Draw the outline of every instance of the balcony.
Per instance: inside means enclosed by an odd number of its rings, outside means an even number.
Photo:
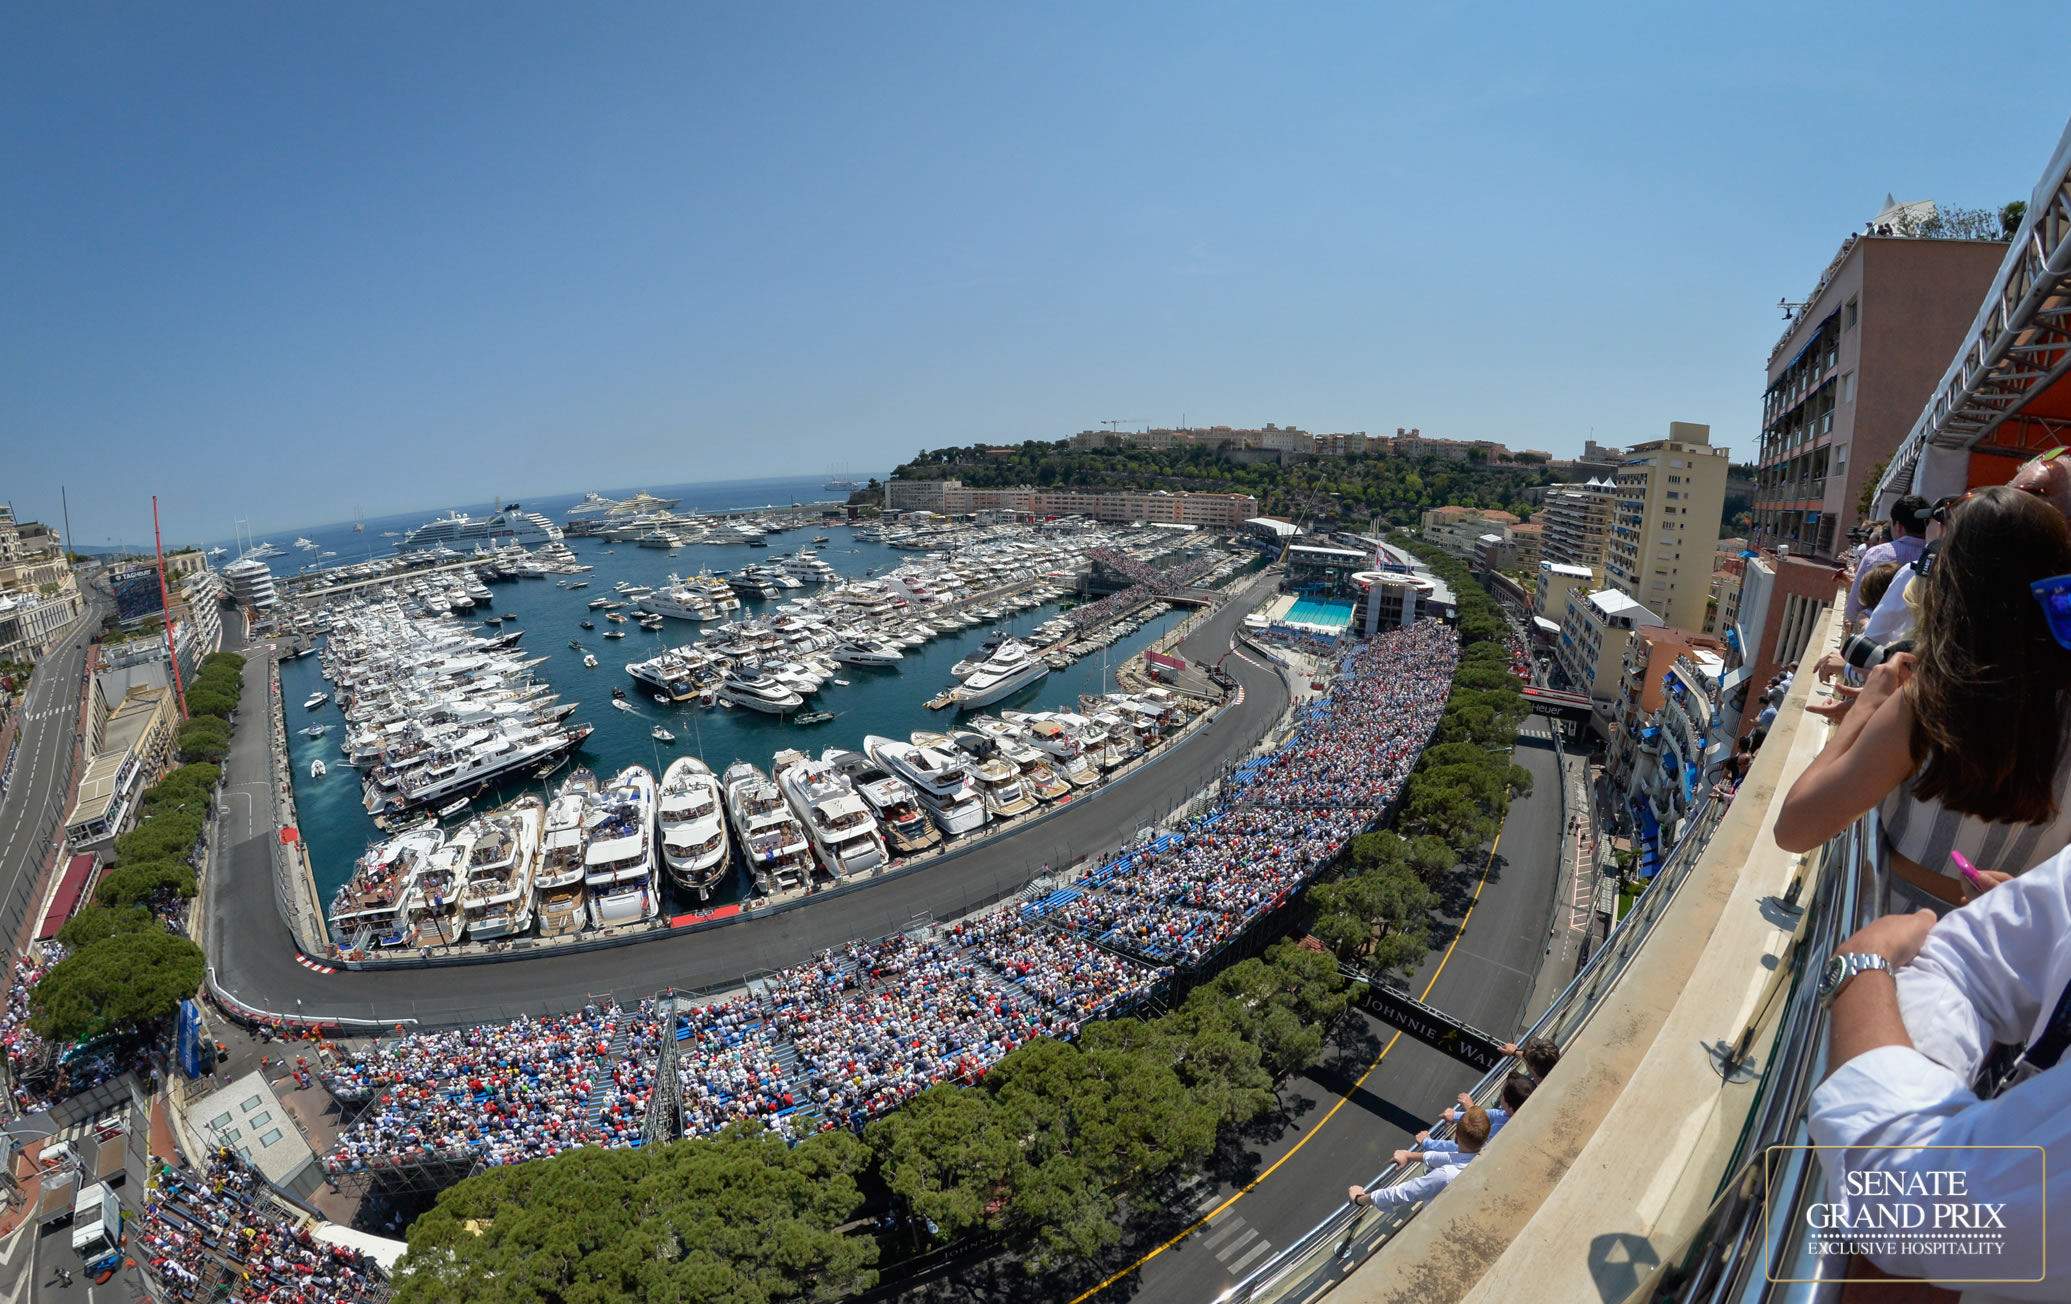
[[[1819,1264],[1794,1259],[1778,1228],[1803,1225],[1803,1206],[1824,1198],[1819,1169],[1799,1151],[1772,1160],[1768,1146],[1805,1144],[1805,1100],[1825,1072],[1825,1017],[1816,995],[1818,969],[1837,942],[1878,911],[1884,896],[1871,818],[1809,858],[1782,852],[1771,839],[1773,805],[1825,744],[1827,726],[1802,711],[1813,684],[1801,675],[1734,803],[1724,809],[1702,789],[1649,889],[1531,1030],[1560,1044],[1563,1061],[1488,1150],[1414,1217],[1392,1209],[1355,1223],[1349,1205],[1264,1264],[1222,1300],[1310,1301],[1327,1292],[1335,1304],[1462,1300],[1833,1300],[1837,1293],[1769,1285],[1769,1279],[1812,1277]],[[1806,658],[1838,641],[1839,616],[1831,613]],[[1496,1095],[1507,1064],[1476,1087],[1477,1101]],[[1414,1174],[1412,1169],[1382,1173],[1374,1186]]]

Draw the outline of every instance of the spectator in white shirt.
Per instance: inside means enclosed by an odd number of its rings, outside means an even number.
[[[1407,1205],[1427,1200],[1445,1188],[1481,1150],[1489,1138],[1491,1125],[1488,1113],[1478,1106],[1471,1106],[1463,1111],[1454,1136],[1462,1158],[1445,1151],[1398,1150],[1392,1155],[1396,1165],[1424,1162],[1427,1171],[1415,1177],[1366,1193],[1374,1205]]]
[[[1868,568],[1887,561],[1903,566],[1917,558],[1923,546],[1930,504],[1920,495],[1907,494],[1894,503],[1890,520],[1891,540],[1866,549],[1856,570],[1856,581],[1851,587],[1845,606],[1845,619],[1850,628],[1864,607],[1860,593],[1861,578]]]
[[[2066,851],[1938,921],[1927,911],[1882,917],[1844,942],[1838,952],[1876,958],[1832,992],[1829,1061],[1839,1066],[1811,1097],[1808,1122],[1815,1144],[1845,1148],[1827,1168],[1832,1201],[1855,1200],[1840,1175],[1866,1171],[1904,1175],[1961,1170],[1972,1198],[2003,1205],[2005,1261],[1992,1272],[1952,1272],[1948,1256],[1895,1254],[1871,1259],[1880,1268],[1903,1276],[2031,1276],[2041,1271],[2037,1252],[2047,1236],[2047,1277],[2041,1282],[1991,1285],[1991,1298],[2038,1301],[2071,1299],[2071,1220],[2059,1216],[2046,1231],[2045,1203],[2071,1208],[2071,1126],[2071,1064],[2046,1068],[1991,1099],[1980,1100],[1970,1086],[1994,1043],[2032,1043],[2046,1031],[2071,970],[2071,851]],[[2028,1149],[1906,1150],[1920,1146],[2041,1147],[2060,1161],[2045,1168]]]
[[[1490,1123],[1489,1140],[1493,1139],[1532,1093],[1538,1082],[1528,1073],[1521,1070],[1509,1074],[1501,1093],[1502,1105],[1486,1111]],[[1435,1155],[1443,1162],[1453,1164],[1464,1163],[1471,1155],[1461,1149],[1457,1139],[1433,1138],[1430,1129],[1418,1131],[1414,1139],[1424,1153],[1427,1166],[1433,1166],[1432,1160]],[[1447,1109],[1443,1116],[1446,1121],[1455,1121],[1464,1110],[1472,1107],[1471,1097],[1462,1092],[1460,1109]]]

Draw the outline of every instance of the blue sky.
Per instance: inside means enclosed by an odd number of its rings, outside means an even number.
[[[1521,6],[264,4],[6,6],[0,24],[0,498],[54,520],[62,481],[81,542],[142,537],[155,491],[173,537],[224,535],[234,515],[266,528],[584,487],[884,467],[927,445],[1060,437],[1110,418],[1424,432],[1562,450],[1662,433],[1669,419],[1707,421],[1737,453],[1751,445],[1778,297],[1799,295],[1886,194],[1978,207],[2027,196],[2071,109],[2054,65],[2071,20],[2062,5],[1998,5],[1957,21],[1948,5]]]

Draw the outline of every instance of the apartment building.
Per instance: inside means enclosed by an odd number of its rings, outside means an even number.
[[[119,691],[121,695],[113,704],[98,700],[92,716],[95,726],[90,736],[91,757],[81,778],[75,802],[66,819],[66,837],[73,852],[105,851],[131,825],[138,797],[170,767],[176,755],[178,714],[172,689],[162,683],[117,681],[97,683],[96,700]]]
[[[1693,630],[1702,628],[1729,465],[1728,449],[1711,445],[1709,425],[1672,421],[1667,438],[1634,446],[1613,478],[1615,509],[1605,555],[1605,581],[1643,604],[1667,625]]]
[[[1754,505],[1755,542],[1831,559],[1847,547],[1864,482],[1893,453],[1935,388],[1971,322],[2007,251],[2005,242],[1880,235],[1849,236],[1773,350],[1767,364]]]
[[[1542,558],[1538,566],[1533,598],[1534,622],[1539,641],[1550,644],[1559,638],[1568,608],[1570,595],[1578,591],[1585,594],[1595,587],[1598,581],[1595,572],[1586,567],[1572,566]]]
[[[1472,561],[1476,548],[1483,536],[1493,533],[1507,539],[1510,528],[1520,523],[1517,516],[1506,511],[1458,506],[1446,506],[1425,511],[1421,518],[1421,534],[1424,539],[1436,544],[1449,554],[1464,561]]]
[[[1615,719],[1614,701],[1620,689],[1625,651],[1634,630],[1662,626],[1662,618],[1619,589],[1607,589],[1585,593],[1580,587],[1570,590],[1555,655],[1568,690],[1591,696],[1602,719]]]
[[[1730,650],[1721,639],[1681,629],[1664,627],[1635,629],[1626,645],[1606,761],[1610,789],[1624,793],[1629,803],[1648,803],[1655,824],[1672,829],[1692,805],[1706,770],[1721,755],[1712,746],[1726,737],[1718,728],[1717,700],[1725,675]],[[1642,829],[1648,822],[1644,813],[1634,820]]]
[[[263,560],[248,558],[233,563],[223,568],[220,574],[228,591],[239,604],[255,611],[262,611],[277,605],[278,599],[270,569]]]
[[[55,642],[60,632],[81,613],[81,598],[58,532],[37,522],[17,522],[10,507],[0,506],[0,660],[35,661]]]
[[[1617,490],[1610,481],[1601,479],[1550,488],[1538,518],[1543,532],[1542,557],[1564,565],[1586,568],[1601,574],[1615,511]]]

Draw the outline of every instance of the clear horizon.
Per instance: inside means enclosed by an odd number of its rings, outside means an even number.
[[[350,519],[547,483],[690,483],[899,463],[921,447],[1058,438],[1107,422],[1423,432],[1573,453],[1589,435],[1621,446],[1695,420],[1743,459],[1752,446],[1778,299],[1797,299],[1886,196],[1991,210],[2028,195],[2061,119],[2027,114],[1990,133],[1922,87],[2049,83],[2071,10],[2016,4],[2021,43],[1922,3],[1802,9],[1385,12],[1348,4],[1272,12],[1220,6],[702,10],[650,4],[581,12],[534,3],[302,8],[236,3],[190,12],[120,2],[96,8],[16,6],[0,19],[0,102],[17,128],[0,139],[0,270],[11,310],[0,318],[0,437],[12,455],[0,492],[26,516],[58,522],[62,482],[79,542],[147,537],[154,491],[170,538],[207,538],[280,498],[312,504],[278,518]]]

